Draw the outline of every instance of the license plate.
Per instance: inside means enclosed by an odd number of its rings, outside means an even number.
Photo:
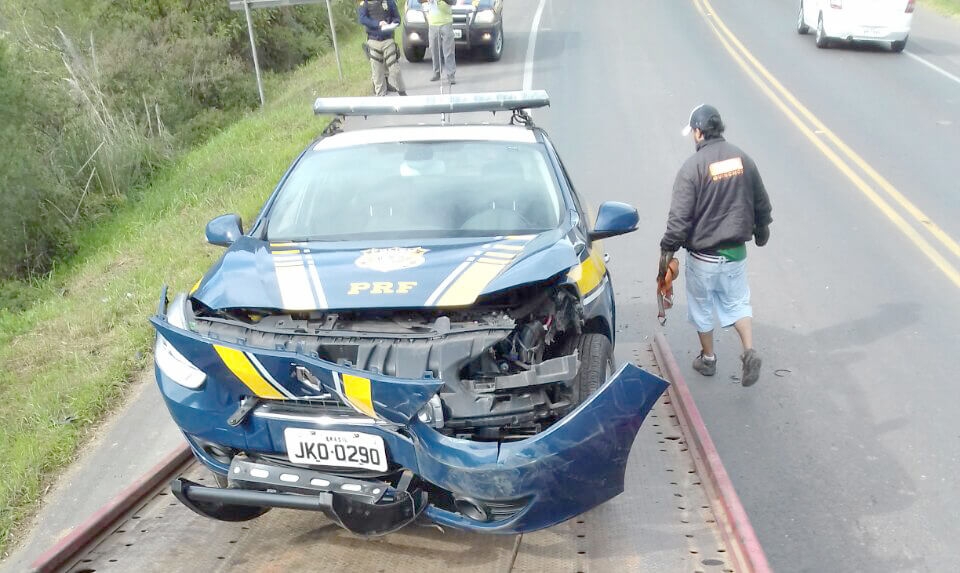
[[[867,27],[862,30],[864,36],[874,38],[882,37],[886,35],[886,31],[884,28],[874,27]]]
[[[461,39],[463,36],[463,31],[459,29],[454,29],[454,38],[457,39]]]
[[[297,428],[286,428],[284,434],[288,458],[292,463],[383,471],[387,471],[387,461],[383,439],[379,436],[355,432],[301,429]]]

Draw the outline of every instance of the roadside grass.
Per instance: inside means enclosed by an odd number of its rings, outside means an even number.
[[[922,0],[922,4],[930,7],[944,14],[950,15],[956,18],[960,16],[960,0]]]
[[[81,238],[79,252],[68,267],[57,270],[50,278],[30,284],[30,305],[20,312],[0,312],[0,491],[0,556],[5,556],[25,520],[34,512],[44,492],[55,480],[57,473],[71,462],[95,425],[120,402],[130,381],[151,362],[152,329],[146,319],[156,310],[162,283],[170,284],[172,293],[188,289],[218,257],[222,250],[205,244],[202,233],[208,220],[222,213],[237,212],[249,223],[299,150],[320,133],[326,121],[312,115],[312,100],[319,95],[363,95],[369,93],[369,67],[360,49],[360,36],[344,38],[342,51],[345,82],[340,85],[334,55],[325,56],[282,78],[271,78],[266,87],[267,110],[250,115],[164,169],[129,207]]]

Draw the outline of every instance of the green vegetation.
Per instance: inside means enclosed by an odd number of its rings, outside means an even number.
[[[106,221],[77,235],[75,256],[69,266],[58,269],[50,278],[23,283],[34,303],[21,312],[0,311],[0,463],[0,555],[11,540],[11,534],[35,508],[36,503],[56,472],[70,462],[93,425],[121,400],[126,386],[149,362],[153,331],[146,319],[155,311],[162,283],[169,283],[173,292],[188,290],[222,251],[203,242],[204,224],[216,215],[236,211],[249,223],[297,152],[321,132],[324,123],[311,114],[312,99],[321,94],[359,95],[369,93],[369,68],[360,49],[358,35],[341,39],[346,84],[339,84],[334,59],[329,54],[282,79],[274,78],[267,84],[268,110],[253,113],[157,172],[150,183],[139,192],[136,203],[124,205]]]
[[[226,0],[1,0],[0,5],[0,137],[5,151],[0,159],[0,282],[0,308],[25,308],[36,293],[34,281],[69,260],[83,231],[134,201],[155,172],[188,149],[215,135],[258,105],[244,16],[229,10]],[[331,43],[326,9],[322,5],[253,11],[262,65],[269,75],[288,71],[329,50]],[[342,33],[355,28],[353,2],[336,1],[335,20]]]
[[[945,14],[960,18],[960,0],[921,0],[924,5],[929,6],[938,11]]]

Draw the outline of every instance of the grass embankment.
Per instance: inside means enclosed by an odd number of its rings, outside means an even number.
[[[944,14],[952,16],[956,18],[960,18],[960,0],[922,0],[922,4],[930,7]]]
[[[319,95],[360,95],[369,93],[369,67],[359,48],[359,36],[343,41],[344,84],[340,84],[332,53],[266,87],[267,109],[244,119],[160,173],[136,203],[82,238],[80,252],[67,269],[36,285],[38,301],[24,312],[0,314],[0,476],[0,555],[5,555],[18,527],[34,511],[43,492],[61,469],[71,462],[95,423],[117,405],[128,385],[151,361],[152,329],[146,319],[155,311],[162,283],[169,283],[173,292],[186,290],[205,272],[222,250],[206,245],[202,237],[206,221],[222,213],[237,212],[249,223],[292,159],[326,124],[312,115],[312,101]]]

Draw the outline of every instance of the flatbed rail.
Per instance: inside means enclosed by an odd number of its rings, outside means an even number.
[[[168,481],[179,474],[201,483],[214,480],[193,458],[187,446],[170,453],[163,461],[33,563],[32,571],[83,573],[123,571],[289,571],[314,570],[356,572],[522,572],[711,571],[759,573],[770,571],[766,559],[664,338],[658,334],[653,345],[617,344],[622,356],[668,379],[672,384],[653,409],[637,436],[628,464],[625,493],[587,513],[546,530],[518,535],[481,535],[416,524],[384,537],[367,540],[350,534],[316,513],[275,510],[251,522],[227,523],[204,519],[180,504],[169,491]]]

